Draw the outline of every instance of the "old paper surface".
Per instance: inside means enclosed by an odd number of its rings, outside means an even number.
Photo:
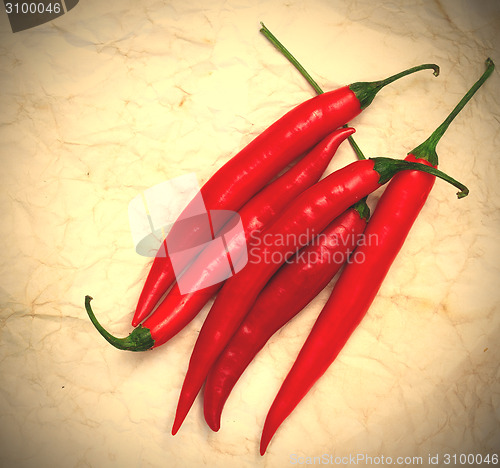
[[[150,352],[136,354],[115,350],[96,333],[83,308],[85,294],[92,295],[95,314],[114,335],[125,336],[131,331],[130,321],[151,260],[136,254],[126,211],[131,200],[151,186],[194,171],[201,183],[248,142],[289,109],[313,95],[312,89],[258,31],[262,20],[296,56],[326,91],[352,82],[377,80],[420,63],[436,62],[442,69],[438,79],[426,71],[405,78],[383,90],[368,109],[353,122],[357,142],[368,156],[403,157],[434,130],[483,71],[488,55],[500,65],[500,9],[497,1],[325,1],[174,1],[86,0],[52,22],[16,34],[11,31],[5,14],[0,12],[0,156],[1,160],[0,347],[0,465],[22,467],[100,467],[287,466],[327,455],[349,461],[349,456],[422,457],[422,466],[429,466],[429,456],[494,453],[500,446],[499,182],[500,112],[498,70],[451,125],[438,147],[441,168],[470,187],[470,197],[457,201],[454,188],[439,180],[368,314],[335,363],[279,429],[264,458],[258,454],[258,442],[267,410],[333,285],[329,285],[306,310],[274,336],[240,380],[226,404],[219,433],[212,433],[204,422],[200,397],[176,437],[170,435],[176,404],[194,342],[210,306],[167,345]],[[328,171],[355,160],[349,146],[343,144]],[[373,208],[380,191],[368,201]]]

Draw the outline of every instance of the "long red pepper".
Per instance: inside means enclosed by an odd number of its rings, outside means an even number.
[[[287,113],[264,131],[216,172],[201,188],[201,194],[207,210],[228,210],[237,211],[275,175],[292,161],[335,129],[349,122],[371,103],[375,96],[383,87],[404,76],[425,69],[432,69],[437,77],[440,68],[434,64],[425,64],[407,70],[380,81],[370,82],[359,82],[322,94],[302,103]],[[153,263],[140,296],[132,322],[134,327],[146,318],[176,278],[168,253],[168,234]],[[183,238],[186,247],[199,244],[199,232],[187,232]],[[178,250],[182,250],[183,245],[177,245]],[[213,226],[216,232],[220,226]]]
[[[304,234],[321,232],[330,222],[355,203],[387,182],[398,172],[402,170],[414,169],[426,171],[438,176],[460,188],[459,198],[468,195],[468,189],[448,176],[433,168],[410,162],[385,158],[375,158],[355,162],[331,174],[310,188],[293,201],[260,236],[262,241],[254,255],[259,261],[250,262],[239,274],[227,280],[218,295],[203,325],[192,353],[180,396],[172,432],[176,433],[195,399],[211,367],[230,339],[251,307],[264,286],[285,260],[310,241]]]
[[[218,243],[206,248],[188,269],[184,273],[185,279],[193,289],[189,292],[182,294],[177,282],[156,310],[126,338],[118,338],[110,334],[99,324],[92,311],[89,298],[87,309],[90,317],[97,329],[106,340],[118,349],[134,351],[142,351],[162,345],[174,336],[190,322],[221,287],[222,283],[206,286],[202,283],[207,278],[221,278],[225,270],[227,257],[226,248],[230,253],[233,264],[247,247],[253,236],[262,229],[297,196],[320,179],[341,143],[355,132],[353,128],[341,128],[325,138],[295,165],[282,175],[264,188],[244,206],[239,212],[245,235],[225,236],[226,247],[221,250]]]
[[[272,335],[282,327],[312,301],[325,287],[348,259],[359,241],[363,241],[362,237],[369,215],[369,208],[363,200],[337,218],[308,245],[299,251],[295,257],[280,268],[261,292],[252,308],[211,369],[205,383],[203,398],[205,419],[211,429],[217,431],[220,427],[220,418],[225,403],[232,389],[246,368]]]
[[[271,439],[278,428],[327,369],[335,359],[366,313],[424,204],[433,186],[435,179],[432,175],[413,171],[406,171],[395,176],[382,195],[364,233],[369,238],[378,240],[375,244],[361,244],[355,252],[365,260],[361,263],[351,263],[347,265],[337,282],[330,297],[315,323],[296,360],[284,381],[267,415],[262,434],[260,451],[263,455]],[[489,58],[486,62],[487,69],[447,118],[426,141],[409,153],[406,159],[426,167],[438,165],[436,149],[437,144],[451,122],[493,71],[495,65]]]
[[[232,389],[246,368],[272,335],[296,315],[311,301],[315,298],[337,272],[355,247],[359,237],[363,232],[370,214],[370,210],[364,198],[336,219],[310,244],[299,251],[292,261],[285,263],[275,274],[259,295],[254,305],[209,372],[205,383],[203,400],[205,420],[212,430],[217,431],[220,427],[220,418],[225,403]],[[318,94],[324,92],[306,70],[262,22],[261,31],[270,41],[299,71]],[[348,138],[360,159],[366,159],[352,137]]]

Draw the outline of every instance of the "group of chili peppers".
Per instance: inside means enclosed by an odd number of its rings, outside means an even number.
[[[377,82],[359,82],[325,93],[263,24],[261,31],[298,69],[319,94],[294,108],[274,123],[216,172],[200,190],[207,210],[231,210],[239,213],[245,235],[226,239],[233,260],[241,257],[245,248],[259,261],[250,261],[237,273],[225,281],[204,288],[202,282],[206,276],[219,274],[227,250],[210,248],[197,252],[182,274],[191,276],[192,292],[181,294],[167,250],[167,236],[146,280],[132,322],[135,328],[127,338],[115,338],[99,324],[90,306],[91,297],[86,295],[85,304],[90,319],[107,341],[121,350],[142,351],[161,346],[184,328],[215,295],[215,300],[201,329],[193,350],[178,403],[172,434],[176,434],[204,383],[204,416],[211,429],[218,431],[224,405],[232,389],[248,365],[273,334],[311,302],[343,267],[330,295],[273,402],[264,424],[260,449],[262,455],[277,429],[332,363],[366,313],[432,189],[436,176],[459,187],[458,198],[468,195],[466,187],[437,169],[438,161],[436,146],[451,122],[494,70],[492,59],[486,59],[486,70],[439,127],[403,160],[364,157],[352,138],[354,130],[346,125],[369,105],[383,87],[402,77],[429,68],[439,75],[439,66],[424,64]],[[344,139],[349,139],[359,160],[320,179]],[[371,217],[365,198],[389,181]],[[183,233],[184,247],[201,243],[199,229]],[[219,232],[224,226],[214,221],[213,232]],[[345,261],[356,254],[363,261]],[[359,242],[362,236],[377,242]],[[276,178],[285,169],[296,160],[296,164]]]

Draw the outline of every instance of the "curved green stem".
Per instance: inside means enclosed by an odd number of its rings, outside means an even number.
[[[90,305],[92,298],[88,294],[85,298],[85,307],[91,321],[100,334],[112,345],[118,349],[122,350],[137,351],[145,351],[151,349],[154,345],[154,341],[148,329],[141,326],[135,328],[129,336],[124,338],[118,338],[112,335],[106,330],[101,325],[97,320]]]
[[[486,69],[483,74],[463,97],[457,105],[439,127],[431,134],[429,138],[409,153],[420,159],[426,160],[434,166],[438,166],[438,156],[436,152],[436,147],[438,143],[450,124],[492,73],[495,67],[494,62],[489,58],[485,61]]]
[[[359,100],[361,109],[364,109],[369,106],[378,92],[387,85],[403,77],[414,73],[423,70],[431,69],[434,70],[434,76],[439,76],[439,66],[435,64],[424,64],[422,65],[416,66],[391,76],[383,80],[371,82],[357,82],[350,85],[349,87]]]
[[[449,183],[460,189],[460,190],[457,194],[458,199],[465,197],[469,194],[469,189],[463,184],[449,176],[445,173],[433,167],[420,163],[381,157],[374,158],[369,158],[375,162],[373,169],[380,174],[379,183],[382,185],[389,181],[395,174],[403,170],[417,170],[431,174]]]
[[[318,84],[299,62],[262,22],[260,31],[291,63],[301,74],[311,86],[317,94],[323,94],[324,92]],[[348,136],[348,141],[355,152],[358,158],[362,160],[366,158],[352,136]],[[343,126],[347,128],[347,124]]]

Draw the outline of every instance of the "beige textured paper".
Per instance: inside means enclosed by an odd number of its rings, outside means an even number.
[[[130,319],[150,263],[135,252],[126,211],[131,200],[146,189],[171,178],[195,171],[201,184],[232,155],[287,110],[314,94],[307,84],[258,31],[261,20],[292,50],[325,90],[358,81],[376,80],[419,63],[434,62],[441,66],[440,78],[424,71],[387,87],[355,122],[357,141],[368,156],[402,157],[430,134],[483,71],[487,55],[500,64],[500,5],[495,0],[345,1],[235,1],[82,0],[73,10],[48,24],[13,34],[3,11],[0,15],[0,209],[3,217],[0,227],[0,465],[7,467],[283,467],[298,463],[338,461],[348,467],[354,457],[422,457],[421,466],[429,466],[429,456],[472,454],[500,452],[500,310],[499,275],[500,79],[497,71],[457,118],[438,147],[441,168],[470,186],[471,196],[458,201],[451,186],[439,181],[367,316],[332,367],[278,431],[264,458],[257,451],[266,411],[330,291],[331,285],[298,317],[275,336],[244,375],[226,404],[220,432],[212,433],[204,422],[199,398],[176,437],[169,434],[189,355],[209,307],[170,343],[152,352],[136,354],[116,351],[99,336],[87,318],[83,305],[85,294],[93,295],[95,312],[112,333],[124,337],[130,330]],[[329,171],[354,160],[349,147],[343,144]]]

